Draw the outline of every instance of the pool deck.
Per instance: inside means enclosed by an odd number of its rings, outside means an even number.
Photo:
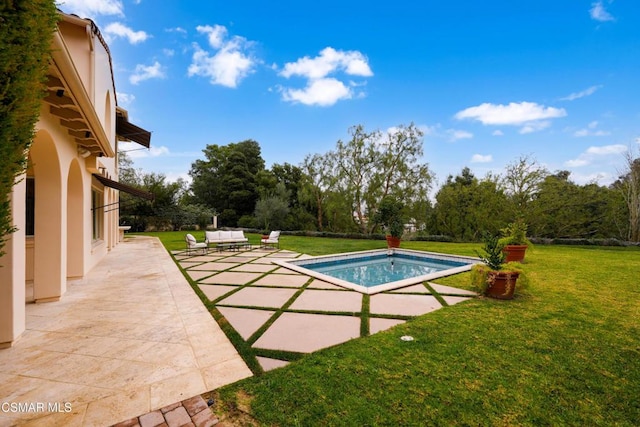
[[[0,413],[0,426],[26,425],[107,426],[119,423],[123,426],[171,425],[215,425],[217,421],[198,395],[252,375],[249,369],[189,284],[178,265],[253,351],[255,359],[264,371],[282,367],[291,362],[267,357],[275,350],[305,354],[391,328],[410,319],[473,298],[475,293],[430,283],[419,284],[369,296],[275,265],[276,260],[302,258],[306,255],[284,250],[254,247],[249,250],[216,252],[198,255],[176,251],[169,255],[156,238],[135,237],[118,246],[83,279],[69,284],[67,292],[60,302],[27,305],[27,330],[13,348],[0,351],[0,402],[70,402],[72,409],[69,413]]]
[[[309,256],[289,251],[270,248],[254,248],[250,251],[213,253],[202,255],[187,255],[179,251],[172,253],[175,259],[208,299],[245,341],[258,355],[257,360],[264,371],[286,365],[288,361],[259,356],[261,352],[265,353],[276,350],[298,353],[309,353],[353,339],[386,330],[415,316],[422,315],[469,299],[477,295],[473,292],[444,286],[429,282],[369,295],[335,285],[281,266],[278,261],[305,258]]]

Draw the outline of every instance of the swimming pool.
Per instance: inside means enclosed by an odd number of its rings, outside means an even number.
[[[303,259],[274,261],[279,265],[297,272],[317,278],[321,280],[363,293],[370,294],[391,290],[470,270],[472,265],[481,262],[478,258],[451,255],[402,249],[375,250],[314,257]]]

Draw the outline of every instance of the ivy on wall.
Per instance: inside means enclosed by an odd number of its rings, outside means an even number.
[[[55,31],[58,17],[55,2],[51,0],[3,0],[0,4],[0,258],[4,253],[3,249],[9,234],[15,230],[11,216],[9,197],[16,178],[25,171],[28,150],[34,135],[34,127],[39,115],[41,99],[45,96],[45,82],[51,55],[51,42]]]

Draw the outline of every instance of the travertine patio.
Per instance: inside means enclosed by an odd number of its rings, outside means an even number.
[[[4,405],[0,415],[0,426],[20,425],[87,426],[110,425],[183,400],[251,375],[251,372],[203,305],[169,255],[156,238],[138,237],[121,243],[83,279],[69,283],[67,292],[59,302],[27,305],[27,330],[12,348],[0,350],[0,402]],[[44,403],[45,410],[13,411],[5,403]],[[60,403],[58,412],[50,412],[49,403]]]

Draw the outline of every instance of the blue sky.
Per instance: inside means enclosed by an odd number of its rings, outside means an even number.
[[[382,130],[413,122],[424,131],[424,159],[436,175],[438,185],[467,165],[480,178],[490,171],[498,173],[522,155],[530,155],[551,171],[569,170],[575,183],[611,183],[623,165],[622,153],[629,148],[637,151],[640,141],[640,2],[634,0],[440,1],[340,1],[308,2],[136,0],[67,0],[58,6],[64,11],[95,20],[111,49],[119,105],[129,110],[130,121],[152,132],[152,150],[129,151],[139,169],[163,173],[171,180],[184,177],[207,144],[226,144],[252,138],[260,143],[267,167],[274,163],[299,164],[307,154],[324,153],[334,148],[338,139],[347,140],[349,127],[362,123],[369,130]],[[124,150],[140,148],[132,144]]]

